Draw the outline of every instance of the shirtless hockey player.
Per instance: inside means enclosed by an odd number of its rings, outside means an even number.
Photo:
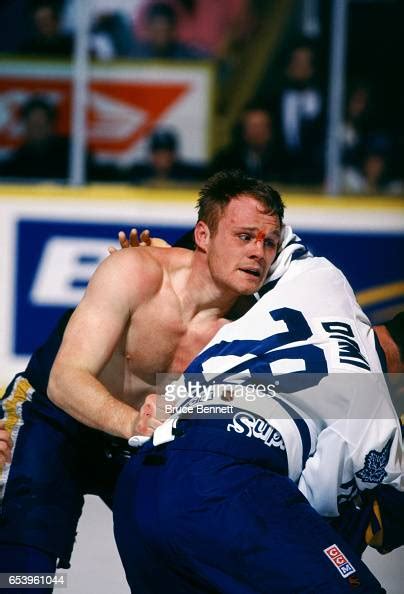
[[[237,173],[223,173],[212,178],[201,191],[200,214],[196,232],[197,250],[142,248],[114,253],[101,264],[89,284],[85,297],[74,313],[65,331],[62,346],[51,374],[48,392],[51,398],[69,414],[56,407],[46,396],[46,378],[30,383],[26,377],[17,377],[6,393],[3,405],[10,414],[20,406],[24,423],[15,424],[13,461],[3,470],[2,481],[4,496],[0,534],[0,562],[3,571],[53,571],[58,558],[60,566],[67,567],[83,499],[83,493],[97,493],[110,503],[117,470],[112,464],[116,448],[106,434],[86,428],[82,423],[125,439],[142,430],[136,410],[149,392],[154,390],[156,372],[183,371],[185,367],[226,321],[223,316],[240,294],[252,294],[261,286],[277,253],[284,207],[278,193],[267,185]],[[152,420],[144,432],[150,434],[159,422]],[[109,455],[107,461],[102,454],[106,448]]]

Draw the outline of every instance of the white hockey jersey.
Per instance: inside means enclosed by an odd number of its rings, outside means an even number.
[[[262,297],[242,318],[223,327],[188,368],[189,373],[213,374],[219,382],[237,384],[241,377],[269,374],[274,380],[276,397],[248,403],[247,409],[264,416],[281,435],[286,447],[290,478],[298,483],[299,488],[318,512],[326,516],[337,516],[339,503],[355,496],[358,491],[384,483],[404,491],[400,425],[385,382],[376,349],[374,335],[369,321],[358,305],[352,290],[344,275],[325,258],[312,257],[287,226],[284,231],[282,249],[270,272],[268,280],[261,291]],[[286,414],[276,414],[281,407]],[[291,388],[290,380],[297,381]]]

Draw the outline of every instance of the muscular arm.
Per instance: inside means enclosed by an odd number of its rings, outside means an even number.
[[[99,381],[98,376],[110,359],[125,331],[133,313],[146,299],[150,299],[160,287],[162,272],[158,264],[151,256],[140,253],[136,250],[125,250],[109,257],[99,266],[88,285],[85,295],[73,315],[66,329],[61,347],[51,371],[48,389],[49,397],[56,405],[81,422],[89,426],[128,439],[135,431],[138,412],[129,405],[119,400]]]

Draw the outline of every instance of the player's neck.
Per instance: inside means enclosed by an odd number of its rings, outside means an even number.
[[[226,314],[238,298],[238,294],[231,290],[220,287],[214,281],[208,268],[205,254],[195,251],[187,274],[182,276],[177,283],[176,291],[181,302],[184,313],[187,317],[193,317],[199,313],[202,313],[208,317],[220,318]]]

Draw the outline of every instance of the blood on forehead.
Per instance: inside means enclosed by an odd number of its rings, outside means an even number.
[[[258,230],[256,237],[256,241],[264,241],[266,236],[265,232],[262,230]]]

